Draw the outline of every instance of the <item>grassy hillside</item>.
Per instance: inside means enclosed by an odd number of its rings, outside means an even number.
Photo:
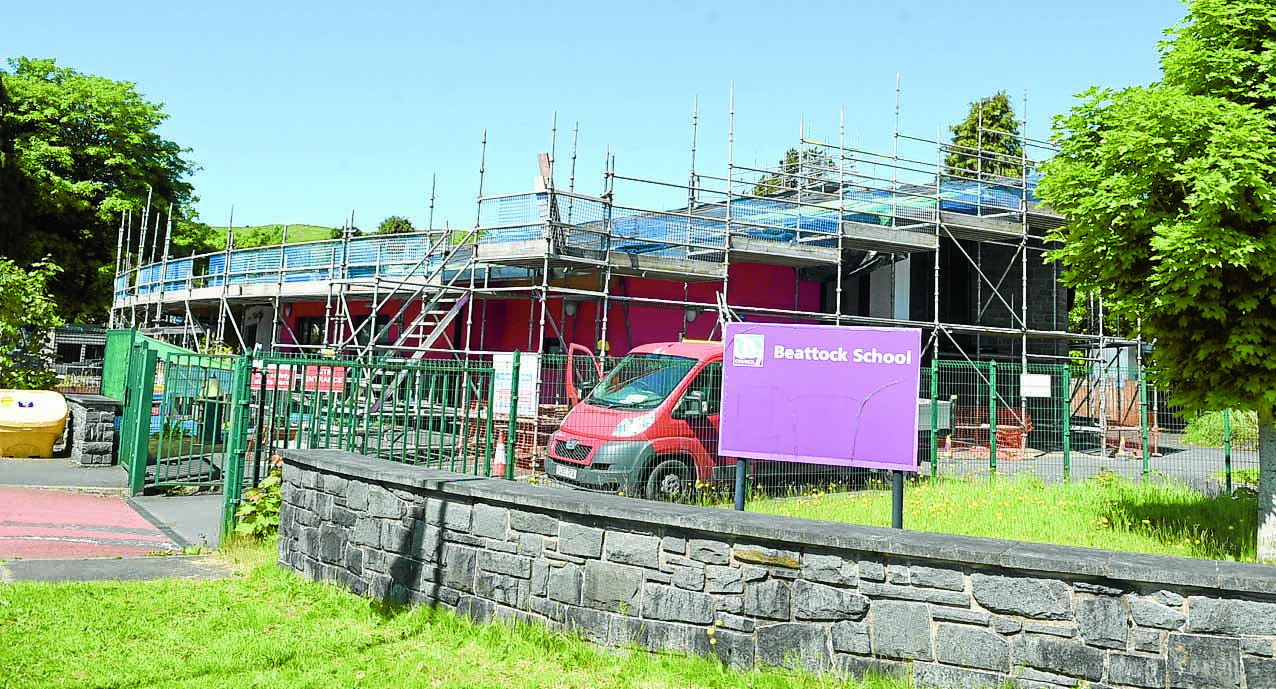
[[[245,226],[234,227],[237,248],[245,248],[278,244],[283,234],[284,225],[279,224],[271,225]],[[289,224],[287,239],[289,244],[311,241],[329,239],[340,236],[340,229],[336,228],[299,224]],[[212,241],[216,247],[225,247],[227,230],[225,227],[215,228]]]

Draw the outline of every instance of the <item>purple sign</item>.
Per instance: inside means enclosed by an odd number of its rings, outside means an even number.
[[[921,340],[920,329],[748,323],[728,323],[725,330],[723,382],[719,455],[728,457],[799,462],[908,471],[916,471]]]

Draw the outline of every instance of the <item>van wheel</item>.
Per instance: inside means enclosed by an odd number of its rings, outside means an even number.
[[[668,459],[658,462],[648,476],[646,486],[646,496],[650,499],[674,502],[689,499],[694,493],[694,476],[688,465],[684,461],[677,459]]]

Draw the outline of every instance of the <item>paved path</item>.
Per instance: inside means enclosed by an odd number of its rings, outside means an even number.
[[[0,560],[143,556],[155,553],[180,552],[181,548],[171,531],[166,533],[137,512],[121,497],[51,489],[10,487],[0,487]]]

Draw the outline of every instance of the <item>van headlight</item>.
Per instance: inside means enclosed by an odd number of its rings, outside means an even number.
[[[656,419],[656,412],[650,412],[639,416],[627,418],[618,423],[612,434],[614,437],[632,437],[640,434],[648,430],[654,423]]]

